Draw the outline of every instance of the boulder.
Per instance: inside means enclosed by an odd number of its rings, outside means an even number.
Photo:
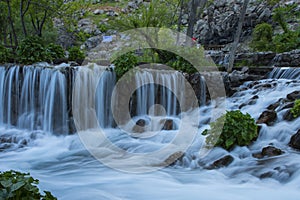
[[[269,126],[273,125],[277,118],[277,113],[275,111],[271,110],[267,110],[263,112],[260,116],[256,122],[257,124],[261,124],[264,123],[268,125]]]
[[[289,110],[285,112],[283,116],[283,119],[287,121],[293,121],[295,118],[291,112],[290,110]]]
[[[272,104],[267,107],[268,110],[272,110],[275,111],[277,107],[278,108],[279,107],[281,103],[281,99],[276,102]]]
[[[101,43],[103,37],[99,35],[97,36],[91,37],[87,39],[87,40],[84,44],[87,50],[92,50],[90,49],[94,48]]]
[[[295,101],[296,99],[300,99],[300,91],[295,91],[287,95],[287,99],[291,101]]]
[[[291,137],[289,144],[289,146],[295,149],[300,150],[300,130],[298,130],[298,132]]]
[[[172,119],[168,119],[166,120],[161,120],[160,124],[161,122],[161,124],[164,123],[164,125],[162,129],[163,130],[174,130],[175,126],[173,120]]]
[[[100,9],[96,9],[93,13],[93,14],[98,15],[104,14],[106,12],[104,10]]]
[[[162,166],[168,166],[174,164],[177,160],[181,159],[184,155],[184,153],[180,151],[176,152],[170,155],[161,165]]]
[[[136,123],[132,130],[134,133],[141,133],[145,132],[145,127],[147,124],[146,120],[142,119],[139,119]]]
[[[139,119],[136,123],[136,125],[143,127],[145,127],[147,123],[146,124],[146,120],[143,119]]]
[[[262,150],[262,152],[253,154],[253,157],[261,159],[260,158],[266,157],[264,156],[270,157],[279,156],[277,155],[281,155],[285,152],[283,151],[282,150],[272,146],[267,146],[269,147],[264,147]]]
[[[225,156],[214,162],[210,167],[212,169],[216,169],[229,166],[234,160],[234,158],[230,155],[226,155],[228,156]]]

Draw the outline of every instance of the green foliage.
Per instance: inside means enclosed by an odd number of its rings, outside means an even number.
[[[81,51],[79,47],[72,47],[68,50],[69,52],[69,60],[71,61],[75,61],[80,64],[81,64],[84,59],[85,59],[85,55],[83,51],[82,50]]]
[[[185,72],[189,74],[192,74],[197,72],[197,69],[193,67],[194,66],[182,57],[177,55],[176,54],[174,62],[173,60],[168,63],[170,63],[169,65],[174,69],[180,71]]]
[[[243,146],[248,145],[254,140],[258,137],[257,126],[254,119],[248,114],[243,114],[241,111],[238,110],[234,111],[229,111],[224,115],[219,118],[214,122],[210,123],[211,129],[209,130],[205,130],[202,135],[207,135],[206,140],[206,144],[208,147],[212,147],[215,145],[220,146],[227,150],[231,149],[236,145]]]
[[[45,44],[44,40],[40,37],[35,36],[31,36],[24,39],[21,43],[17,49],[17,52],[18,62],[24,64],[32,64],[37,62],[48,61],[52,61],[56,59],[63,58],[65,57],[63,48],[61,46],[51,43],[47,46]]]
[[[274,46],[273,44],[272,50],[279,53],[284,52],[285,52],[300,48],[300,30],[296,31],[289,31],[282,34],[277,34],[279,35],[274,36],[273,41]]]
[[[254,29],[253,34],[253,38],[250,46],[255,50],[262,51],[269,51],[272,47],[273,28],[272,27],[270,24],[266,23],[261,23],[263,24],[258,24]]]
[[[47,46],[47,49],[48,53],[51,58],[51,60],[63,58],[65,57],[63,48],[59,45],[58,45],[51,43]]]
[[[294,17],[299,17],[299,13],[295,10],[297,9],[297,4],[292,4],[294,5],[287,5],[278,7],[274,9],[272,19],[279,24],[286,34],[289,31],[287,21],[296,18]]]
[[[173,13],[170,5],[165,1],[164,1],[155,0],[151,1],[149,5],[145,5],[133,13],[128,15],[122,15],[115,20],[111,21],[110,25],[111,27],[119,29],[121,31],[123,31],[136,28],[149,27],[169,27],[171,26],[174,19]]]
[[[107,32],[108,30],[108,26],[107,25],[103,23],[99,23],[97,27],[98,27],[99,30],[103,33]]]
[[[0,45],[0,63],[4,63],[11,62],[13,60],[13,56],[12,51],[8,48],[7,48],[2,45]]]
[[[269,5],[274,6],[280,2],[280,0],[267,0],[267,2]]]
[[[293,109],[292,107],[291,112],[294,118],[296,118],[300,116],[300,99],[299,99],[295,101],[294,104]]]
[[[114,66],[115,64],[115,69],[114,69],[118,78],[120,78],[120,77],[131,69],[135,67],[136,67],[137,63],[137,58],[132,52],[128,52],[128,53],[122,55],[116,58],[113,62]]]
[[[83,31],[78,31],[80,32],[75,33],[75,36],[78,41],[83,42],[87,40],[87,39],[91,37],[91,34],[87,33]]]
[[[45,195],[41,194],[38,187],[37,186],[39,182],[38,180],[31,177],[29,173],[22,173],[15,171],[6,171],[8,172],[4,172],[0,173],[0,199],[13,200],[30,200],[57,200],[50,192],[46,191],[44,191]]]
[[[278,53],[287,52],[296,49],[300,48],[300,29],[296,31],[286,30],[284,33],[273,36],[273,30],[272,26],[266,23],[263,23],[256,26],[253,33],[253,37],[252,41],[250,45],[254,50],[261,51],[273,51]]]
[[[36,62],[47,61],[51,59],[51,58],[46,48],[42,39],[42,38],[36,36],[32,36],[24,39],[19,46],[17,50],[17,53],[19,61],[20,62],[24,64],[31,64]]]

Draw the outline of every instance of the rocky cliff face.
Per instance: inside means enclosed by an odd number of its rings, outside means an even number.
[[[203,16],[197,23],[195,31],[196,36],[203,45],[222,44],[227,44],[233,42],[240,13],[243,2],[242,0],[221,0],[217,1],[213,1],[204,11]],[[263,2],[259,1],[253,0],[249,3],[243,27],[243,33],[241,38],[242,42],[247,36],[251,36],[253,28],[258,24],[265,22],[271,22],[271,18],[273,6],[271,6],[263,0]]]

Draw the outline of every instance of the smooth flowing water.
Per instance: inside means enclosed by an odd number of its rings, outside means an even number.
[[[93,157],[83,144],[79,135],[55,134],[56,127],[69,127],[64,124],[69,118],[67,107],[67,96],[65,92],[67,84],[66,78],[60,70],[28,67],[23,68],[15,67],[7,69],[0,66],[0,136],[1,140],[0,165],[0,171],[12,169],[31,173],[34,177],[40,179],[40,189],[49,190],[60,199],[193,199],[299,199],[300,191],[300,153],[287,146],[291,136],[300,129],[300,118],[289,122],[282,120],[283,116],[287,109],[278,110],[278,119],[273,126],[262,125],[258,139],[248,147],[236,147],[230,152],[220,148],[215,148],[204,157],[198,154],[205,140],[201,133],[208,125],[212,111],[219,102],[215,102],[177,115],[173,106],[165,108],[164,115],[149,115],[144,108],[150,109],[152,104],[158,103],[151,96],[151,92],[155,91],[155,87],[148,85],[136,93],[140,103],[144,102],[144,106],[137,106],[137,111],[140,115],[134,117],[135,122],[143,118],[149,125],[145,130],[146,138],[135,137],[115,127],[110,110],[107,110],[111,102],[104,97],[111,98],[111,91],[115,81],[114,75],[100,67],[96,67],[92,69],[80,68],[76,73],[81,75],[79,81],[74,84],[77,89],[82,88],[82,98],[76,96],[84,106],[90,106],[91,101],[97,105],[93,106],[100,125],[104,128],[106,136],[113,144],[131,153],[142,153],[153,152],[170,143],[176,136],[177,130],[161,130],[161,119],[172,119],[176,127],[184,126],[191,127],[195,126],[193,118],[200,113],[200,118],[196,126],[198,130],[193,141],[181,160],[176,162],[173,166],[150,172],[137,174],[124,172],[107,167]],[[235,110],[240,108],[243,113],[247,112],[256,119],[270,105],[294,91],[300,91],[300,81],[285,79],[272,80],[276,76],[270,75],[270,79],[246,83],[240,87],[240,91],[222,103],[229,110]],[[257,159],[251,156],[270,144],[284,151],[283,155],[270,158]],[[211,170],[205,169],[216,160],[226,155],[233,155],[234,161],[228,167]],[[101,157],[114,158],[103,145],[101,151]],[[146,73],[136,78],[137,81],[144,81],[144,77],[150,79],[154,77]],[[166,90],[166,97],[161,97],[163,103],[168,98],[175,104],[172,96],[168,97]],[[170,84],[166,86],[176,91],[172,83],[172,79],[166,78]],[[256,102],[249,103],[254,95]],[[91,123],[83,120],[89,128]],[[152,164],[152,160],[144,161]],[[134,127],[129,123],[129,129]],[[147,99],[141,95],[148,95]]]

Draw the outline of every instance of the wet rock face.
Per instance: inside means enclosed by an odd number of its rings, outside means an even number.
[[[146,120],[142,119],[139,119],[136,123],[132,130],[134,133],[141,133],[145,132],[145,127],[147,124]]]
[[[175,164],[176,161],[180,159],[184,156],[184,153],[180,151],[176,152],[169,156],[161,165],[162,166],[167,166]]]
[[[289,146],[295,149],[300,150],[300,130],[298,130],[298,132],[291,137],[289,144]]]
[[[259,118],[256,122],[257,124],[261,124],[264,123],[268,125],[269,126],[273,125],[277,118],[277,113],[275,111],[271,110],[267,110],[265,111],[261,114]]]
[[[296,99],[300,99],[300,91],[295,91],[287,95],[287,99],[291,101],[295,101]]]
[[[216,169],[229,166],[234,160],[234,158],[230,155],[226,155],[228,156],[225,156],[214,162],[209,168],[210,169]]]
[[[264,147],[262,150],[262,152],[254,154],[253,153],[253,157],[261,159],[260,158],[266,157],[264,156],[270,157],[279,156],[277,155],[281,155],[285,152],[283,151],[282,150],[272,146],[267,146],[269,147]]]
[[[162,129],[163,130],[174,130],[175,129],[175,125],[173,120],[169,119],[165,120],[161,120],[160,124],[161,123],[162,124],[164,124],[164,125]]]

